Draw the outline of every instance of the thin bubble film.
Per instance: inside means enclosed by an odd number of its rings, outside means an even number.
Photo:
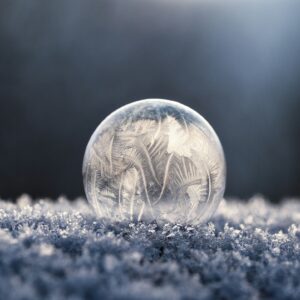
[[[136,220],[151,219],[184,222],[203,222],[211,217],[223,196],[225,187],[225,161],[222,147],[217,136],[212,128],[204,118],[191,109],[177,102],[157,99],[151,99],[134,102],[119,109],[107,117],[94,132],[88,144],[84,157],[83,170],[84,184],[87,197],[99,217]]]

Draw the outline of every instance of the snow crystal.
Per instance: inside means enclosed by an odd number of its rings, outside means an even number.
[[[15,204],[0,200],[0,299],[149,299],[300,299],[300,200],[287,200],[278,205],[270,204],[260,196],[245,202],[234,200],[222,202],[215,216],[209,223],[196,226],[191,225],[123,222],[99,219],[92,212],[84,199],[79,199],[73,202],[61,198],[54,202],[46,199],[34,202],[27,196],[22,196]]]

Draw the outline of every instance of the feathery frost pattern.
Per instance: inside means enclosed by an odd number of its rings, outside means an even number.
[[[202,117],[183,108],[183,106],[173,102],[152,100],[153,101],[141,101],[125,107],[105,120],[95,132],[87,148],[83,169],[86,192],[89,200],[99,216],[106,217],[127,218],[131,220],[139,220],[143,218],[158,218],[183,221],[200,221],[208,218],[217,205],[223,194],[225,182],[224,159],[221,146],[212,130]]]

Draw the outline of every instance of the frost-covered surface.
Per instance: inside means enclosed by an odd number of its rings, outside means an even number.
[[[275,207],[258,197],[245,203],[236,201],[222,202],[212,222],[199,226],[181,226],[177,224],[168,224],[162,225],[124,222],[118,223],[96,219],[84,200],[72,202],[62,199],[56,202],[42,201],[34,204],[26,197],[21,197],[16,204],[0,201],[0,299],[172,299],[300,299],[300,201],[286,201]]]

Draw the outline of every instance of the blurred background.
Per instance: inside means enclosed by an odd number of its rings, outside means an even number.
[[[147,98],[164,98],[179,101],[193,108],[205,117],[215,129],[223,145],[227,159],[228,175],[226,195],[246,198],[260,192],[275,202],[286,196],[300,196],[300,122],[299,118],[300,100],[300,2],[288,0],[233,1],[195,0],[105,0],[92,1],[78,0],[61,0],[41,1],[37,0],[11,1],[1,0],[0,5],[0,197],[12,199],[26,192],[35,197],[56,197],[63,194],[71,198],[83,195],[81,168],[84,151],[91,134],[104,117],[117,108],[132,101]]]

